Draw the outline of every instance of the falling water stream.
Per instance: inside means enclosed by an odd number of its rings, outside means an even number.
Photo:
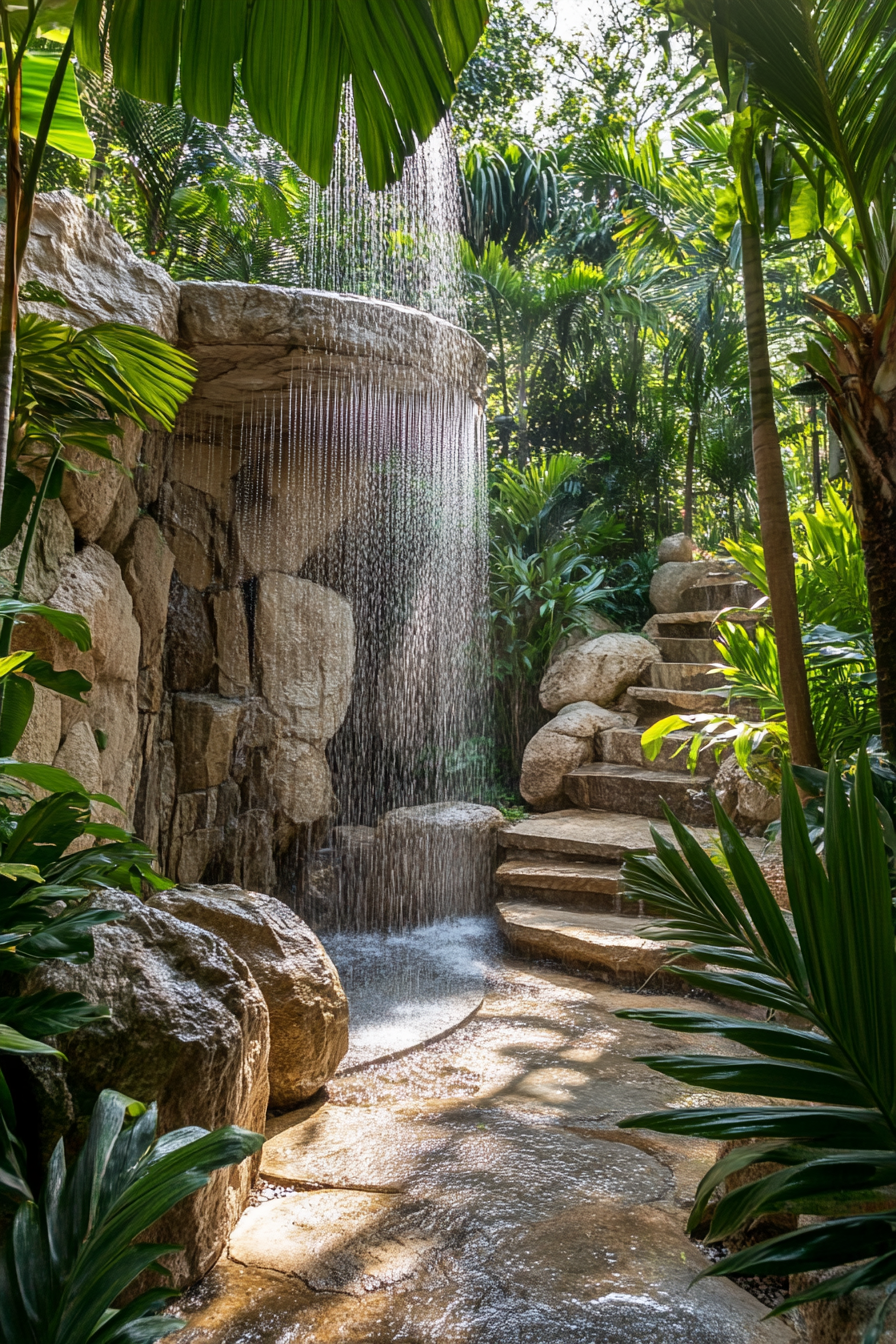
[[[471,385],[471,341],[455,328],[462,311],[457,168],[449,128],[443,125],[407,164],[402,182],[380,194],[366,188],[353,120],[343,117],[333,185],[311,193],[310,273],[314,289],[378,300],[370,309],[326,304],[309,290],[306,311],[318,313],[292,350],[266,355],[254,328],[219,335],[223,349],[259,348],[260,385],[248,364],[240,368],[244,390],[223,406],[214,400],[216,364],[182,429],[192,444],[215,446],[233,463],[229,497],[215,533],[227,554],[221,585],[242,591],[251,632],[258,589],[272,573],[296,577],[338,594],[350,604],[356,636],[349,708],[322,761],[312,745],[295,768],[329,771],[337,804],[330,827],[309,826],[301,842],[278,859],[277,888],[323,936],[355,999],[353,1059],[393,1052],[465,1015],[481,996],[493,864],[487,844],[470,832],[468,801],[482,798],[488,727],[487,521],[485,439],[480,390]],[[425,321],[431,352],[421,357],[421,308],[442,322]]]

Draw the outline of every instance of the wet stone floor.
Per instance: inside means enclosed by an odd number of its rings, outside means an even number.
[[[696,1093],[633,1062],[630,1056],[669,1049],[675,1038],[642,1024],[618,1021],[612,1011],[649,1000],[594,982],[509,961],[494,975],[479,1015],[459,1031],[402,1059],[335,1079],[324,1098],[272,1122],[254,1205],[244,1214],[219,1265],[174,1309],[190,1321],[181,1344],[620,1344],[797,1344],[787,1321],[764,1321],[765,1307],[742,1288],[723,1280],[690,1281],[708,1262],[684,1235],[685,1212],[716,1148],[712,1143],[614,1129],[615,1121],[633,1112],[726,1099]]]

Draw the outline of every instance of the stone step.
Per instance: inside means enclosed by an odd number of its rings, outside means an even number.
[[[664,661],[675,664],[686,663],[704,664],[722,661],[722,655],[712,639],[691,637],[684,638],[670,637],[658,637],[654,641],[662,656]]]
[[[599,736],[600,755],[604,762],[637,767],[653,771],[675,771],[689,776],[688,757],[688,748],[692,735],[684,731],[672,733],[663,741],[659,755],[653,762],[645,757],[641,744],[642,730],[637,728],[605,729]],[[714,777],[718,772],[719,767],[712,748],[707,745],[702,748],[698,763],[698,772],[705,777]]]
[[[672,690],[698,691],[725,686],[726,680],[723,673],[716,671],[712,663],[671,662],[651,663],[648,669],[650,686]]]
[[[652,988],[682,991],[681,979],[662,969],[676,952],[675,948],[641,938],[630,918],[603,912],[591,912],[527,901],[502,901],[497,902],[497,923],[513,951],[529,959],[558,961],[572,968],[585,971],[601,980],[638,989],[650,978]]]
[[[763,595],[748,579],[731,579],[721,576],[709,575],[704,581],[684,590],[681,598],[683,609],[687,611],[696,611],[710,609],[719,610],[730,607],[751,608]]]
[[[645,724],[656,723],[658,719],[666,719],[671,714],[721,714],[727,707],[724,695],[717,695],[710,691],[672,691],[651,685],[630,685],[626,693],[627,701],[638,716],[638,723]],[[742,719],[755,718],[756,710],[753,700],[733,700],[731,707]]]
[[[672,830],[665,821],[653,821],[645,816],[616,812],[599,812],[582,809],[565,809],[557,812],[538,814],[504,826],[498,833],[499,845],[519,859],[534,852],[540,858],[547,856],[587,859],[599,862],[620,863],[634,853],[653,852],[652,825],[666,838],[672,839]],[[713,840],[712,831],[692,827],[702,846],[711,847]]]
[[[537,901],[555,905],[560,901],[570,909],[612,912],[621,915],[636,916],[643,912],[640,903],[622,901],[620,886],[621,865],[551,857],[533,858],[508,856],[497,870],[496,879],[503,900]]]
[[[644,767],[599,762],[581,767],[564,776],[564,788],[567,795],[578,807],[596,810],[624,807],[629,814],[658,818],[663,816],[663,802],[668,805],[676,817],[688,824],[712,824],[713,812],[709,792],[712,780],[709,776],[688,774],[672,770],[655,770]]]
[[[656,639],[712,639],[717,612],[709,610],[699,610],[669,614],[656,614],[645,625],[644,632],[647,636]]]

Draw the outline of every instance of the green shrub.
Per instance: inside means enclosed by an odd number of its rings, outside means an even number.
[[[242,1161],[260,1148],[264,1137],[232,1126],[211,1133],[198,1128],[181,1129],[156,1138],[156,1111],[108,1089],[99,1096],[84,1148],[68,1171],[61,1139],[53,1154],[40,1202],[27,1202],[19,1208],[0,1258],[0,1344],[147,1344],[181,1330],[187,1322],[157,1313],[177,1292],[164,1288],[150,1289],[120,1309],[111,1305],[142,1272],[152,1269],[165,1273],[157,1258],[180,1247],[134,1241],[175,1205],[207,1184],[210,1172]]]
[[[782,1304],[773,1315],[803,1301],[838,1297],[858,1288],[888,1286],[879,1321],[896,1284],[896,1208],[887,1208],[896,1179],[896,965],[889,870],[867,755],[859,756],[850,798],[833,763],[825,792],[826,869],[816,855],[791,775],[783,773],[781,841],[793,927],[777,904],[746,844],[716,802],[721,844],[736,892],[688,830],[667,813],[678,848],[655,831],[656,855],[630,858],[623,870],[625,892],[670,916],[646,931],[644,936],[684,944],[706,969],[672,968],[685,983],[703,992],[761,1008],[765,1021],[738,1019],[719,1011],[637,1010],[618,1014],[686,1034],[710,1034],[749,1048],[750,1056],[666,1054],[643,1057],[648,1067],[697,1088],[786,1100],[793,1103],[669,1109],[624,1120],[623,1127],[750,1143],[716,1163],[701,1183],[688,1225],[711,1242],[726,1238],[765,1215],[780,1212],[821,1215],[825,1220],[733,1254],[704,1271],[711,1275],[781,1275],[818,1270],[838,1270],[831,1278]],[[725,1178],[758,1162],[772,1162],[782,1168],[717,1197]],[[883,1205],[880,1212],[855,1213],[868,1199]],[[865,1344],[878,1338],[871,1328]]]

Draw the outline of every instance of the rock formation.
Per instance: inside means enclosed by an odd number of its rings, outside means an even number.
[[[269,896],[226,885],[213,887],[195,886],[158,893],[149,901],[153,907],[219,936],[245,962],[264,996],[270,1019],[270,1050],[269,1065],[270,1105],[280,1110],[295,1107],[318,1091],[334,1074],[348,1047],[348,1004],[335,968],[314,933],[282,902]]]
[[[648,640],[633,634],[606,634],[575,645],[562,654],[548,668],[540,685],[540,701],[546,710],[555,713],[566,706],[582,701],[588,701],[601,706],[608,706],[633,684],[637,684],[650,663],[662,661],[660,653]]]
[[[263,995],[245,963],[222,938],[125,893],[105,891],[95,898],[97,904],[124,912],[121,921],[101,926],[95,932],[96,952],[92,962],[78,966],[59,961],[46,962],[28,977],[25,993],[48,988],[83,993],[90,1001],[110,1004],[113,1015],[60,1040],[65,1060],[34,1057],[27,1062],[36,1129],[31,1138],[45,1161],[60,1136],[74,1145],[81,1141],[94,1100],[105,1087],[113,1087],[131,1097],[158,1104],[160,1133],[192,1124],[211,1130],[230,1123],[263,1132],[268,1099],[269,1015]],[[164,1258],[176,1288],[193,1283],[214,1264],[246,1204],[260,1156],[234,1169],[214,1173],[207,1187],[174,1209],[153,1227],[159,1242],[183,1245],[183,1250]]]
[[[608,728],[627,726],[634,722],[633,717],[616,713],[587,701],[581,701],[562,708],[558,715],[540,729],[528,743],[523,757],[520,787],[522,797],[538,811],[559,810],[565,806],[564,777],[573,770],[595,759],[595,737]]]
[[[137,323],[183,346],[196,360],[200,378],[173,435],[127,429],[119,446],[123,470],[85,458],[90,474],[67,473],[62,497],[45,505],[26,581],[25,596],[82,612],[92,625],[94,648],[81,654],[34,618],[16,631],[16,648],[32,648],[59,667],[76,667],[95,684],[84,706],[37,689],[35,712],[18,752],[25,759],[67,762],[122,803],[128,822],[159,852],[162,865],[180,882],[233,880],[249,888],[273,891],[294,880],[297,859],[322,833],[337,807],[325,750],[344,718],[352,691],[356,637],[350,600],[300,572],[364,505],[368,486],[363,456],[345,448],[334,411],[338,391],[357,377],[400,398],[452,381],[471,402],[481,399],[485,373],[482,351],[466,334],[427,314],[365,299],[234,283],[176,285],[162,269],[136,257],[107,222],[65,191],[38,198],[26,276],[63,292],[70,306],[28,305],[33,311],[80,326],[111,320]],[[282,436],[301,396],[307,397],[304,419]],[[16,547],[4,555],[2,573],[11,576]]]

